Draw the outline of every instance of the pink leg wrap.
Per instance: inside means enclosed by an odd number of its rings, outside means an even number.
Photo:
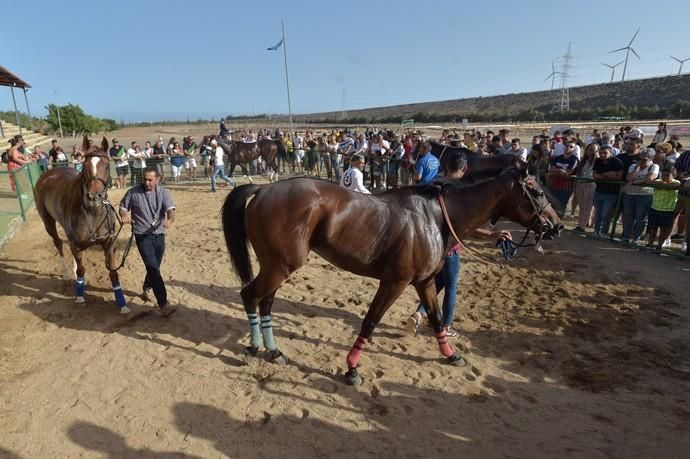
[[[350,351],[347,356],[346,361],[349,368],[356,368],[362,353],[365,348],[368,339],[358,335],[358,337]]]
[[[451,347],[448,342],[446,335],[446,331],[442,330],[436,334],[439,347],[441,354],[445,357],[449,357],[453,355],[453,351]]]

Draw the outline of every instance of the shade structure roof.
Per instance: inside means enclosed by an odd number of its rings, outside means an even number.
[[[26,82],[14,74],[4,67],[0,65],[0,86],[6,86],[24,88],[31,88],[31,85]]]

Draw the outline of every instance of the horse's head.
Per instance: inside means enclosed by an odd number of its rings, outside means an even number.
[[[513,221],[522,225],[528,229],[534,231],[537,237],[537,241],[544,239],[551,240],[559,235],[563,227],[556,211],[551,204],[544,191],[534,177],[528,176],[526,167],[521,166],[508,169],[503,173],[514,176],[517,189],[515,193],[511,193],[509,203],[503,207],[502,214]]]
[[[107,198],[108,185],[110,178],[110,170],[107,139],[104,136],[100,147],[95,144],[85,135],[83,143],[84,159],[82,174],[82,185],[84,200],[84,206],[88,209],[94,209],[102,207]]]

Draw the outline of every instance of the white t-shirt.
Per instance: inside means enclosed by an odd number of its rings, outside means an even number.
[[[658,177],[659,170],[659,166],[656,164],[652,164],[648,167],[644,169],[640,169],[636,171],[638,164],[632,164],[629,169],[628,173],[636,172],[634,176],[633,181],[641,181],[645,179],[649,174],[657,174]],[[630,195],[652,195],[654,192],[654,188],[650,187],[641,186],[629,185],[626,193]]]
[[[131,147],[127,152],[128,157],[133,160],[133,168],[145,168],[146,164],[143,158],[146,157],[145,153],[140,150],[138,153],[133,149]]]
[[[364,186],[363,181],[363,176],[362,172],[358,169],[354,167],[350,167],[344,173],[341,179],[340,185],[348,189],[356,192],[360,192],[366,194],[370,194],[370,191]]]
[[[527,149],[522,147],[521,147],[517,150],[513,150],[512,148],[507,151],[507,153],[512,154],[518,157],[522,160],[526,162],[527,160]]]
[[[224,156],[224,152],[222,148],[223,147],[217,146],[215,150],[214,157],[214,162],[216,166],[220,166],[224,165],[223,156]]]

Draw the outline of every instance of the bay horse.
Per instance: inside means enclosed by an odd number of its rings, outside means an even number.
[[[219,145],[228,156],[229,166],[228,175],[232,176],[237,165],[240,166],[245,176],[249,179],[250,183],[254,183],[253,182],[246,165],[260,157],[266,162],[267,167],[272,169],[269,179],[270,183],[278,179],[278,155],[286,155],[285,147],[282,141],[269,139],[261,139],[253,142],[237,141],[226,141],[222,139],[216,139]]]
[[[527,180],[526,166],[519,162],[493,178],[469,185],[461,180],[443,180],[427,186],[410,186],[373,195],[356,193],[327,181],[310,178],[293,178],[269,185],[242,185],[229,194],[222,208],[223,232],[233,267],[242,283],[241,296],[250,326],[249,355],[256,355],[262,345],[269,351],[271,360],[277,363],[287,362],[276,346],[272,328],[271,310],[276,291],[289,276],[305,263],[312,250],[337,267],[359,275],[381,280],[363,321],[359,335],[346,359],[348,370],[345,375],[348,385],[362,384],[357,368],[362,351],[386,311],[410,284],[414,286],[427,312],[436,335],[441,354],[452,364],[463,363],[462,356],[453,352],[442,327],[434,276],[442,269],[443,257],[459,239],[463,239],[488,220],[505,217],[534,231],[540,239],[555,238],[563,227],[535,180]],[[254,278],[247,242],[253,246],[260,266],[260,273]]]
[[[104,137],[99,148],[85,136],[83,141],[84,163],[81,173],[73,168],[53,168],[41,176],[35,185],[35,202],[38,213],[60,256],[64,270],[64,280],[70,280],[74,274],[67,267],[63,250],[63,242],[58,234],[56,223],[60,224],[66,234],[76,266],[76,292],[75,303],[84,303],[85,284],[84,279],[85,269],[82,258],[83,251],[94,245],[100,245],[103,250],[117,306],[123,315],[130,312],[120,284],[116,264],[114,243],[117,236],[115,229],[117,218],[115,210],[108,200],[108,184],[110,180],[110,171],[107,139]]]

